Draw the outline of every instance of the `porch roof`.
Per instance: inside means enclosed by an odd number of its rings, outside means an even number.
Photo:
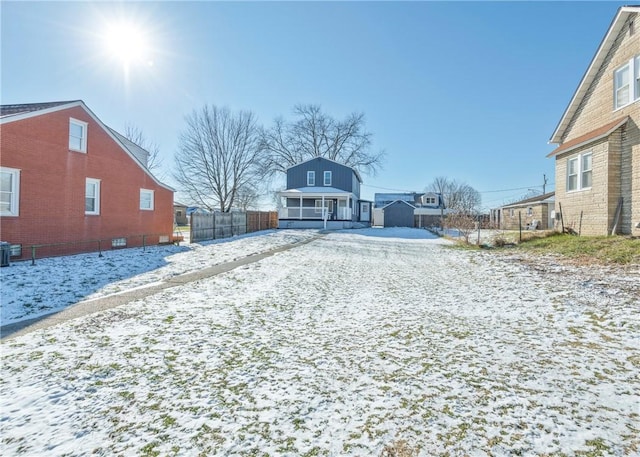
[[[318,186],[311,187],[306,187],[283,190],[278,193],[280,196],[292,198],[309,198],[325,196],[326,197],[356,197],[353,193],[340,189],[332,187]]]
[[[609,135],[629,120],[629,116],[625,116],[598,128],[564,143],[547,155],[548,158],[562,153],[570,151],[587,144],[601,139]]]

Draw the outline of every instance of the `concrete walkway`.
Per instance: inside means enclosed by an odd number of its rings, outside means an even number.
[[[253,263],[274,255],[309,243],[326,235],[322,233],[314,237],[297,243],[291,244],[229,262],[196,271],[175,276],[159,283],[155,283],[104,297],[80,302],[55,313],[10,324],[0,327],[0,336],[2,340],[14,338],[37,330],[47,328],[69,320],[116,307],[157,293],[164,290],[221,274],[242,266]]]

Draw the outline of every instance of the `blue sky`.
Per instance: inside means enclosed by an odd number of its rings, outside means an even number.
[[[483,193],[483,207],[490,208],[520,197],[531,189],[542,190],[543,174],[548,176],[547,192],[555,187],[554,162],[544,156],[554,148],[548,141],[618,9],[627,2],[123,2],[91,3],[1,2],[1,100],[3,104],[82,99],[104,123],[122,132],[126,123],[136,124],[160,148],[164,161],[164,175],[169,177],[185,116],[206,103],[254,112],[266,127],[279,115],[290,119],[293,106],[299,103],[320,104],[325,112],[339,119],[352,112],[365,112],[367,129],[373,133],[374,149],[387,152],[382,170],[375,176],[364,176],[363,197],[371,199],[376,191],[422,191],[437,175],[464,181]],[[148,49],[139,61],[133,62],[126,76],[121,63],[106,51],[104,36],[109,26],[124,19],[133,23],[147,36]]]

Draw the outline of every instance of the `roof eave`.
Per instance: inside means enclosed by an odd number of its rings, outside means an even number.
[[[595,142],[607,137],[623,125],[629,120],[629,116],[626,116],[619,121],[615,123],[609,128],[601,134],[588,138],[567,148],[562,149],[562,145],[550,152],[546,157],[550,158],[560,154],[564,154],[572,151],[579,148],[591,143]]]
[[[635,13],[640,13],[640,7],[636,6],[624,6],[619,8],[618,12],[614,18],[606,34],[596,52],[592,60],[574,94],[551,137],[549,143],[560,144],[566,129],[577,109],[580,101],[585,94],[597,71],[604,60],[611,46],[629,15]]]
[[[84,106],[86,109],[86,106],[82,100],[78,100],[60,104],[55,106],[43,109],[37,110],[20,112],[20,113],[11,114],[0,117],[0,124],[4,124],[47,114],[71,108],[78,106]]]

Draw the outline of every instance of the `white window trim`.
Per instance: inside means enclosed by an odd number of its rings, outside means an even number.
[[[632,84],[635,88],[635,96],[634,100],[640,100],[640,54],[634,58],[634,68],[635,66],[634,74],[632,74]]]
[[[153,190],[145,189],[140,189],[140,210],[151,211],[155,210],[154,209],[154,192]],[[143,195],[144,195],[146,194],[150,195],[150,206],[149,208],[143,207]]]
[[[100,215],[100,207],[101,193],[100,186],[101,180],[93,178],[86,178],[85,187],[85,197],[84,201],[85,207],[85,215]],[[86,184],[95,184],[96,193],[95,198],[95,211],[86,211],[86,199],[87,198],[86,191]]]
[[[331,186],[332,184],[332,171],[324,171],[323,176],[323,185],[326,186]],[[327,184],[327,177],[329,178]]]
[[[69,145],[69,150],[82,153],[87,153],[87,139],[88,123],[83,121],[78,120],[73,118],[70,118],[69,126],[71,129],[71,125],[74,124],[81,127],[83,132],[83,135],[81,139],[81,144],[80,149],[72,148],[70,143]],[[69,140],[71,136],[70,128],[69,131]]]
[[[20,187],[20,169],[17,169],[5,167],[0,167],[0,171],[2,172],[11,174],[13,178],[12,180],[11,199],[10,203],[11,209],[7,211],[0,212],[0,216],[19,217],[19,205],[20,197],[19,199]]]
[[[566,173],[566,186],[565,188],[567,193],[578,192],[591,189],[593,184],[593,151],[589,150],[582,153],[571,156],[567,158]],[[577,161],[576,173],[577,177],[576,182],[576,189],[569,189],[569,163],[572,159]],[[591,186],[585,186],[583,182],[583,173],[590,170],[591,174]],[[583,170],[583,161],[585,156],[591,156],[591,168],[587,170]]]
[[[614,70],[613,77],[613,101],[614,111],[621,109],[639,100],[640,100],[640,55],[633,57],[628,61]],[[618,105],[618,100],[617,93],[621,88],[617,86],[617,74],[628,67],[629,69],[629,99],[627,103]]]
[[[307,171],[307,186],[315,186],[315,171]]]

